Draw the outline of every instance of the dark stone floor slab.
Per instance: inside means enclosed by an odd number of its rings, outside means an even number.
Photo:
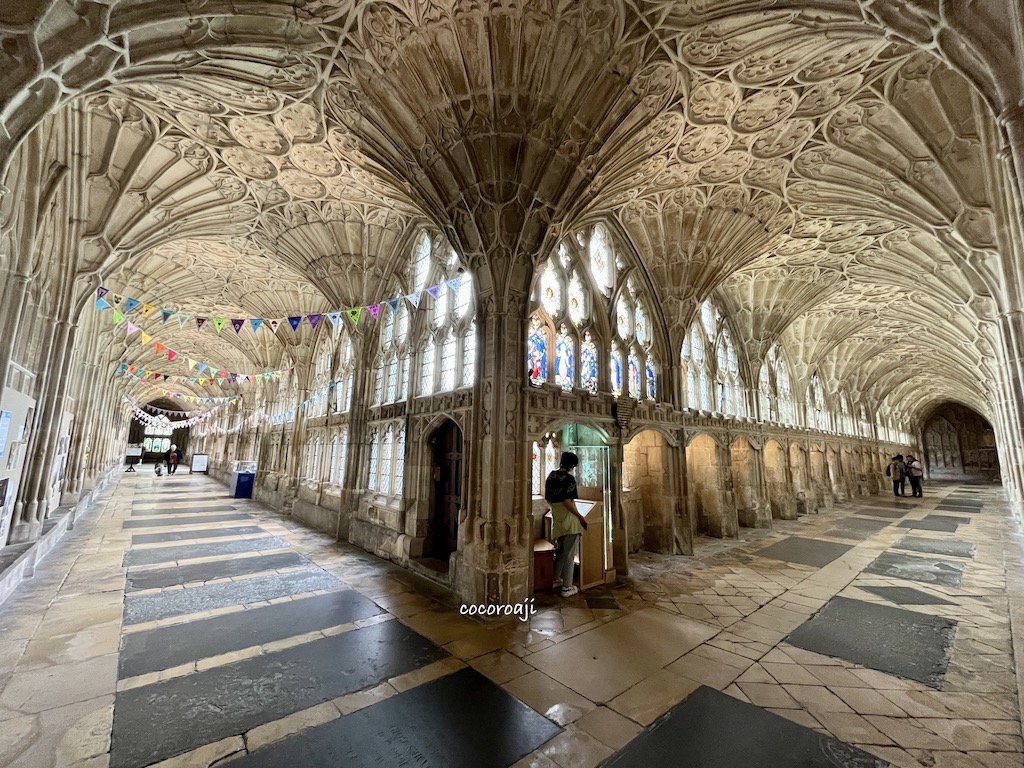
[[[248,730],[262,724],[405,673],[446,657],[447,653],[398,621],[389,621],[292,648],[116,694],[110,758],[110,768],[138,768]],[[405,729],[401,721],[393,721],[385,727]],[[437,730],[437,737],[447,742],[445,730]],[[281,765],[298,766],[302,763],[289,760]]]
[[[456,768],[505,768],[560,733],[559,727],[520,702],[475,670],[469,668],[412,689],[344,717],[258,750],[235,762],[239,768],[280,768],[285,765],[306,768],[377,768],[405,766]]]
[[[929,515],[920,520],[906,520],[897,524],[897,527],[903,528],[955,533],[959,524],[946,516]],[[966,518],[958,518],[966,522],[969,522]]]
[[[964,563],[954,562],[925,557],[906,555],[896,552],[889,551],[883,553],[864,569],[863,573],[871,573],[891,577],[952,587],[959,587],[962,582]]]
[[[855,514],[881,518],[894,519],[900,519],[910,511],[905,509],[903,510],[866,507],[858,510]]]
[[[970,514],[976,514],[981,512],[981,507],[970,506],[955,504],[943,503],[936,505],[935,509],[945,511]]]
[[[131,550],[125,553],[122,565],[129,567],[167,563],[191,559],[288,548],[289,544],[278,537],[269,535],[264,537],[207,543]]]
[[[604,768],[778,768],[884,768],[890,764],[850,745],[794,723],[789,720],[705,686],[701,686],[606,762]]]
[[[825,655],[840,658],[873,669],[920,682],[933,688],[939,689],[948,666],[957,622],[912,611],[837,596],[828,602],[821,611],[794,631],[786,640],[791,645]]]
[[[861,586],[860,589],[876,595],[890,602],[900,605],[954,605],[953,601],[948,601],[917,589],[908,587],[888,586]]]
[[[602,610],[618,610],[621,608],[613,597],[587,597],[585,600],[587,607],[593,610],[595,609]]]
[[[177,515],[217,512],[239,511],[236,506],[228,504],[220,505],[198,506],[178,506],[170,505],[157,508],[148,509],[142,508],[133,508],[132,517],[152,516],[172,514],[179,514]]]
[[[864,519],[853,517],[849,517],[838,522],[835,527],[826,531],[823,535],[856,540],[866,540],[891,524],[887,521]]]
[[[130,677],[171,668],[185,663],[340,625],[377,615],[382,608],[353,590],[346,590],[251,609],[183,624],[126,634],[122,637],[119,661],[119,678]]]
[[[975,548],[970,542],[955,540],[932,539],[910,536],[906,536],[901,541],[894,545],[895,549],[907,550],[939,555],[970,558],[974,558]]]
[[[172,542],[195,539],[219,538],[258,534],[266,534],[265,530],[258,526],[252,525],[248,526],[237,526],[215,529],[213,528],[141,534],[132,535],[132,545]]]
[[[126,579],[126,592],[167,587],[198,582],[203,582],[224,578],[297,567],[310,564],[309,560],[293,551],[283,552],[239,558],[128,572]]]
[[[757,556],[817,567],[821,567],[833,561],[851,549],[851,545],[842,544],[798,537],[790,537],[753,553]]]
[[[280,575],[259,576],[237,581],[144,595],[126,595],[123,623],[129,625],[235,605],[243,605],[306,592],[338,588],[341,582],[329,573],[317,568]]]
[[[242,513],[234,514],[217,514],[200,517],[171,517],[149,520],[126,520],[123,524],[123,528],[133,528],[156,527],[179,525],[191,525],[244,520],[252,520],[251,515]]]

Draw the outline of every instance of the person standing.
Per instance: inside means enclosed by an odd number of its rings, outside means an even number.
[[[886,475],[892,480],[894,495],[896,497],[905,496],[905,483],[906,467],[901,454],[893,457],[886,469]]]
[[[545,482],[545,499],[550,503],[552,514],[552,536],[557,542],[557,551],[554,572],[554,586],[561,586],[561,597],[571,597],[580,591],[573,583],[575,560],[582,532],[587,529],[587,522],[576,506],[577,485],[572,473],[579,463],[578,455],[571,452],[563,452],[560,458],[560,467],[549,474]]]
[[[181,462],[183,457],[182,453],[175,444],[172,444],[165,457],[167,464],[167,471],[168,475],[172,475],[176,473],[177,466]]]
[[[912,489],[912,496],[922,498],[923,496],[923,464],[911,454],[906,457],[907,471],[907,476],[910,481]]]

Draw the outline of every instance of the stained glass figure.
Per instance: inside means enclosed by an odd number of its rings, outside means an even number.
[[[657,377],[653,366],[648,362],[645,368],[647,389],[647,398],[655,401],[657,392]]]
[[[584,335],[584,339],[581,345],[581,386],[592,393],[597,391],[598,370],[597,359],[597,351],[596,346],[592,339],[589,330]]]
[[[629,355],[628,362],[628,380],[629,396],[635,399],[639,400],[641,396],[641,387],[640,366],[635,352]]]
[[[571,389],[574,382],[574,357],[573,340],[569,334],[565,325],[563,323],[556,338],[556,355],[555,364],[556,370],[555,383],[564,389]]]
[[[632,324],[632,314],[628,305],[623,296],[620,296],[617,302],[616,313],[616,326],[619,337],[625,341],[627,341],[632,338],[633,329]]]
[[[541,278],[540,286],[541,290],[541,301],[545,310],[553,317],[561,310],[562,302],[562,285],[557,272],[553,264],[549,260]]]
[[[587,316],[586,296],[583,285],[578,273],[573,272],[568,288],[568,308],[570,320],[578,326]]]
[[[555,446],[553,440],[549,440],[545,446],[544,459],[544,474],[545,478],[558,467],[559,452]]]
[[[637,341],[643,345],[647,345],[650,337],[647,316],[642,304],[637,303],[635,314],[635,328]]]
[[[534,317],[531,324],[531,328],[528,338],[528,370],[531,383],[539,385],[547,380],[547,344],[546,335],[538,318]]]
[[[610,355],[611,388],[614,395],[617,396],[621,395],[622,391],[623,378],[622,363],[617,347],[613,345]]]

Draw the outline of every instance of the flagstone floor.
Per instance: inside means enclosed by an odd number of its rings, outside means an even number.
[[[532,621],[492,623],[461,616],[449,596],[416,576],[245,500],[228,499],[224,487],[202,476],[123,475],[0,611],[0,764],[9,768],[187,766],[431,766],[569,768],[688,765],[705,767],[926,766],[945,768],[1019,768],[1024,765],[1019,694],[1024,675],[1024,542],[999,488],[963,485],[929,487],[923,500],[874,497],[763,530],[742,530],[739,541],[700,540],[695,558],[636,555],[622,584],[564,599],[540,593]]]

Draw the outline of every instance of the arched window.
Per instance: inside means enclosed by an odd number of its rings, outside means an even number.
[[[531,383],[538,385],[551,381],[563,389],[581,388],[596,393],[602,385],[616,395],[625,394],[636,399],[656,399],[659,367],[648,309],[653,305],[624,254],[617,254],[609,231],[601,224],[580,231],[558,245],[558,249],[539,268],[534,280],[533,307],[527,331],[527,374]],[[601,359],[607,360],[608,384],[602,384]]]
[[[853,422],[850,410],[849,400],[846,392],[841,390],[839,401],[840,405],[839,424],[839,432],[850,435],[854,434]]]
[[[379,316],[381,323],[379,341],[380,351],[376,359],[374,379],[374,404],[390,403],[406,399],[408,390],[408,358],[411,353],[410,341],[410,311],[406,302],[400,299],[382,303]]]
[[[746,416],[745,390],[740,376],[738,356],[731,335],[720,314],[709,299],[702,304],[697,317],[693,322],[682,345],[681,358],[686,386],[686,402],[690,408],[708,411],[716,411],[733,416]]]
[[[355,363],[351,339],[347,331],[342,330],[338,344],[339,350],[339,361],[337,374],[334,382],[335,412],[347,412],[351,410],[352,392],[354,381]]]
[[[767,364],[774,378],[775,393],[777,400],[777,420],[786,426],[796,426],[796,417],[789,370],[784,358],[780,345],[776,343],[770,349],[767,358]]]
[[[477,350],[473,285],[471,276],[460,264],[457,256],[444,239],[431,237],[424,233],[420,239],[414,263],[413,290],[425,293],[414,328],[415,344],[419,351],[419,377],[418,396],[426,396],[439,392],[451,391],[458,387],[469,386],[473,384]]]
[[[379,494],[389,496],[401,496],[404,490],[405,446],[405,425],[399,422],[391,422],[372,429],[370,435],[370,456],[368,488]]]
[[[769,362],[766,360],[761,367],[758,386],[760,415],[762,420],[768,422],[779,422],[777,403],[777,398],[769,370]]]
[[[347,454],[348,448],[348,428],[344,427],[339,434],[339,449],[337,458],[336,469],[337,484],[341,485],[345,484]]]

